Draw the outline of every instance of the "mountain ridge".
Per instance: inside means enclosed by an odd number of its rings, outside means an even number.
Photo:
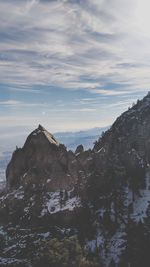
[[[96,257],[98,265],[104,267],[117,266],[115,267],[123,266],[140,267],[142,262],[145,267],[149,266],[150,260],[147,250],[143,251],[142,247],[149,247],[150,237],[149,223],[150,219],[150,161],[150,93],[143,100],[139,101],[130,109],[117,118],[111,128],[104,133],[95,143],[93,149],[85,150],[80,145],[75,152],[69,151],[41,126],[30,134],[22,148],[16,149],[8,166],[7,171],[7,192],[2,195],[0,199],[0,206],[1,226],[9,234],[10,228],[14,228],[18,225],[17,233],[13,233],[16,240],[20,229],[29,229],[33,236],[32,245],[32,257],[27,254],[27,247],[23,253],[25,260],[32,262],[32,266],[36,266],[39,259],[36,255],[36,250],[40,252],[40,248],[35,246],[33,242],[37,242],[37,232],[35,235],[34,230],[35,226],[38,230],[38,235],[41,234],[41,227],[47,234],[46,241],[55,238],[62,239],[76,235],[83,249],[88,256],[92,254]],[[6,252],[11,244],[4,244],[0,256],[10,258],[11,255],[15,255],[16,259],[21,260],[20,255],[18,251],[22,252],[22,243],[18,249],[10,248],[10,254]],[[27,242],[27,235],[19,234],[26,245]],[[39,246],[43,243],[43,238],[41,237]],[[93,258],[93,263],[89,266],[93,267],[95,258]],[[135,248],[139,254],[135,256]],[[33,258],[36,258],[36,263],[33,263]],[[15,241],[12,241],[15,246]]]

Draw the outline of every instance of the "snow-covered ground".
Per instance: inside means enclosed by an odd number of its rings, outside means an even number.
[[[101,230],[98,230],[96,238],[92,240],[86,242],[86,249],[92,251],[92,252],[97,251],[98,251],[102,260],[106,267],[109,266],[112,260],[117,264],[119,263],[120,257],[120,256],[124,250],[124,249],[126,245],[125,237],[125,233],[124,229],[121,228],[117,230],[112,237],[108,236],[107,237],[107,233]]]
[[[48,213],[52,214],[63,211],[67,210],[72,211],[74,208],[82,206],[81,205],[80,198],[75,196],[73,197],[70,195],[71,191],[68,192],[68,196],[66,200],[61,199],[60,191],[55,191],[57,192],[53,192],[49,193],[49,198],[44,204],[44,206],[41,212],[41,216],[43,216]],[[64,194],[65,194],[65,192],[61,192]]]
[[[135,195],[135,199],[133,202],[132,198],[132,194],[130,190],[128,193],[128,204],[132,203],[133,206],[132,211],[130,216],[132,220],[133,220],[138,223],[139,221],[143,222],[143,221],[146,216],[147,209],[149,204],[150,204],[150,171],[148,170],[146,174],[145,181],[145,189],[140,189],[138,195]]]

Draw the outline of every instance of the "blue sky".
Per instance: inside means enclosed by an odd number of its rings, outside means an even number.
[[[40,122],[52,132],[59,131],[76,130],[109,125],[138,98],[142,98],[149,90],[150,80],[150,32],[149,28],[150,20],[149,15],[150,5],[148,0],[42,0],[4,0],[0,0],[0,128],[6,128],[10,127],[35,128]]]

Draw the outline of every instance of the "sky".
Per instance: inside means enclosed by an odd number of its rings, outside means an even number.
[[[149,14],[150,4],[148,0],[30,0],[0,0],[0,129],[1,141],[3,136],[8,137],[12,134],[19,134],[27,129],[35,128],[39,123],[43,125],[51,132],[62,131],[73,131],[95,127],[100,127],[111,125],[115,119],[138,99],[140,99],[149,91],[150,83],[150,18]]]

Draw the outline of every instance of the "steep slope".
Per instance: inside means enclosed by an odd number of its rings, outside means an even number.
[[[140,101],[117,119],[110,129],[103,134],[95,144],[92,150],[85,151],[82,145],[77,148],[75,153],[69,151],[41,126],[31,133],[24,144],[23,148],[16,149],[8,166],[7,171],[7,192],[2,195],[0,199],[0,221],[2,228],[2,235],[10,238],[11,242],[4,242],[0,256],[3,258],[10,257],[31,261],[31,256],[29,256],[27,246],[23,251],[22,246],[27,244],[27,238],[30,234],[31,237],[32,257],[37,258],[36,253],[44,240],[49,240],[55,237],[63,238],[67,236],[77,235],[79,241],[87,254],[96,256],[100,266],[104,267],[113,266],[130,266],[132,267],[149,266],[150,262],[149,253],[146,248],[143,252],[142,247],[149,248],[150,240],[150,138],[150,93],[144,99]],[[21,238],[20,245],[16,246],[18,238]],[[134,252],[138,250],[138,256]]]
[[[148,94],[142,101],[138,101],[133,107],[119,117],[108,131],[96,142],[93,150],[95,155],[95,161],[94,159],[96,174],[102,176],[107,176],[107,180],[110,182],[113,178],[113,186],[114,184],[114,180],[113,176],[117,177],[117,171],[119,172],[119,176],[124,176],[129,183],[132,188],[133,185],[133,194],[135,187],[143,183],[143,177],[145,174],[146,167],[148,167],[150,162],[150,94]]]
[[[109,150],[112,149],[119,151],[124,149],[125,151],[127,150],[136,149],[141,157],[145,157],[145,161],[149,162],[150,158],[149,152],[150,150],[150,98],[150,94],[148,94],[143,100],[139,101],[130,109],[124,113],[117,119],[113,125],[96,144],[94,148],[97,151],[104,143],[108,143],[109,145]]]

